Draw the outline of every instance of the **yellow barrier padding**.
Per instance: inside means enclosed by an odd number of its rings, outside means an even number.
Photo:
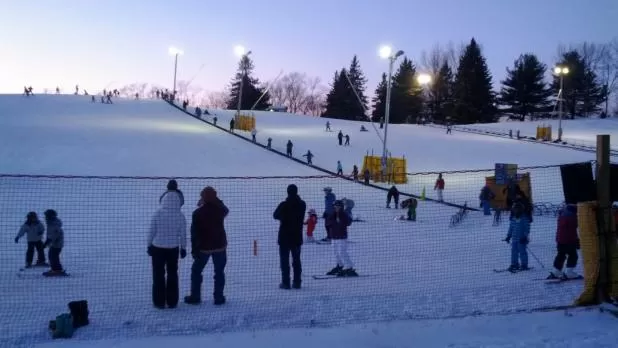
[[[537,126],[536,139],[539,140],[551,141],[552,139],[552,127],[550,126]]]
[[[250,131],[255,128],[256,123],[255,121],[255,117],[251,115],[244,115],[240,114],[242,115],[235,115],[234,120],[234,124],[235,122],[234,128],[237,130],[246,131]]]
[[[504,190],[506,188],[506,184],[500,185],[496,184],[495,176],[485,177],[486,183],[494,194],[495,196],[493,200],[491,200],[490,204],[491,208],[496,209],[507,209],[507,196]],[[517,176],[520,178],[517,183],[521,189],[526,195],[529,199],[531,203],[533,202],[530,173],[524,173]]]
[[[575,301],[575,305],[582,306],[596,304],[596,285],[599,275],[599,241],[597,229],[596,202],[583,202],[578,204],[578,225],[581,249],[582,262],[584,274],[584,287],[582,293]]]
[[[403,184],[407,183],[407,163],[405,158],[397,158],[391,157],[387,159],[387,166],[385,176],[382,175],[382,158],[379,156],[370,156],[364,156],[362,169],[361,173],[365,171],[365,169],[369,169],[371,179],[375,182],[387,182],[397,184]]]

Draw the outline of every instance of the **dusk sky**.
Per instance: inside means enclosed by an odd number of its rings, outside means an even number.
[[[353,55],[357,54],[369,82],[367,92],[372,95],[381,74],[389,65],[377,55],[380,44],[391,44],[417,62],[423,50],[430,50],[433,45],[452,42],[457,46],[474,36],[481,45],[494,78],[494,88],[498,87],[507,67],[523,52],[533,52],[547,65],[553,65],[559,43],[575,43],[583,41],[606,42],[618,35],[618,0],[345,0],[233,0],[229,1],[195,0],[146,1],[116,0],[90,1],[86,0],[18,1],[2,1],[0,14],[2,54],[0,69],[0,93],[20,93],[24,85],[32,85],[38,93],[44,88],[54,89],[57,85],[70,93],[77,84],[93,93],[107,87],[116,87],[135,82],[149,82],[171,87],[173,76],[173,58],[168,53],[168,47],[173,44],[186,52],[179,59],[178,80],[188,80],[196,76],[193,84],[214,91],[223,90],[235,72],[238,60],[233,51],[234,45],[241,44],[252,50],[256,76],[263,82],[275,78],[281,70],[287,72],[298,71],[320,77],[324,85],[329,85],[334,71],[348,65]]]

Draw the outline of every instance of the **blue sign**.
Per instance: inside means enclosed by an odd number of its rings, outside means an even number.
[[[513,179],[517,180],[517,164],[513,164],[495,163],[495,179],[497,185],[503,185],[507,184],[509,179],[513,178]]]

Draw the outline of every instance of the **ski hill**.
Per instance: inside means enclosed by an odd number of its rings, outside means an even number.
[[[531,237],[530,271],[515,274],[493,272],[510,264],[510,246],[503,241],[508,225],[493,226],[492,218],[473,211],[454,228],[448,222],[457,209],[431,201],[419,201],[417,223],[393,219],[406,211],[385,208],[386,192],[332,176],[270,152],[187,115],[161,101],[115,99],[112,105],[93,103],[84,96],[0,95],[0,228],[4,237],[0,241],[0,290],[2,294],[0,323],[0,347],[30,346],[50,341],[46,323],[65,310],[67,301],[88,299],[92,324],[77,331],[75,345],[90,345],[101,339],[114,339],[103,347],[153,336],[182,336],[299,328],[315,329],[371,322],[417,319],[450,319],[470,316],[517,313],[569,305],[581,291],[582,282],[547,285],[543,280],[554,257],[555,216],[535,216]],[[181,303],[177,309],[161,311],[151,307],[151,264],[146,252],[146,237],[150,220],[168,178],[176,177],[186,197],[183,212],[189,220],[203,186],[212,185],[231,212],[225,223],[228,236],[228,260],[225,291],[228,303],[220,308],[211,305],[212,266],[204,271],[203,304],[192,308]],[[393,156],[406,156],[410,173],[428,172],[410,176],[411,182],[399,189],[418,195],[424,187],[431,198],[437,172],[445,172],[447,202],[478,204],[478,193],[490,171],[461,171],[493,168],[494,162],[517,163],[521,166],[541,166],[592,160],[591,154],[468,134],[445,135],[442,130],[410,125],[389,126],[389,148]],[[285,198],[288,183],[297,183],[301,197],[321,215],[324,203],[322,188],[330,186],[338,198],[347,197],[355,201],[354,215],[360,219],[350,226],[350,253],[361,278],[316,280],[310,276],[323,274],[335,265],[330,245],[306,244],[303,248],[303,290],[286,292],[277,288],[280,280],[277,240],[278,223],[271,216],[277,204]],[[288,138],[294,143],[294,156],[299,157],[310,148],[316,166],[332,170],[341,159],[346,175],[368,152],[381,153],[380,140],[369,123],[330,120],[333,132],[325,132],[325,119],[270,112],[255,112],[259,143],[273,137],[273,148],[284,151]],[[61,258],[71,277],[43,280],[37,270],[22,272],[25,246],[12,241],[28,211],[41,212],[54,207],[64,223],[66,245]],[[558,166],[532,170],[534,200],[560,203],[562,194]],[[179,262],[181,296],[188,294],[191,257]],[[234,112],[212,110],[220,125],[226,126]],[[336,135],[339,130],[350,135],[352,145],[338,147]],[[318,239],[324,236],[323,219],[319,221],[315,232]],[[454,324],[445,321],[435,326],[438,332]],[[362,123],[370,132],[358,131]],[[547,315],[535,322],[551,320]]]

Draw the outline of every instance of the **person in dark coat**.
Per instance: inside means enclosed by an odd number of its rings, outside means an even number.
[[[550,272],[548,279],[571,279],[581,277],[573,270],[577,266],[578,256],[577,250],[580,248],[580,242],[577,231],[578,225],[576,206],[568,205],[561,212],[558,218],[556,234],[557,252],[553,265],[555,269]],[[566,260],[566,272],[562,271]]]
[[[398,209],[399,207],[399,192],[396,186],[392,186],[388,191],[387,196],[387,203],[386,207],[389,208],[390,208],[390,204],[392,199],[394,199],[395,205],[395,209]]]
[[[299,290],[301,286],[301,275],[302,271],[301,262],[301,246],[303,242],[303,235],[304,217],[306,209],[306,203],[299,197],[297,186],[292,184],[287,187],[287,199],[279,204],[273,214],[273,218],[280,221],[280,226],[278,234],[278,238],[280,261],[280,265],[282,276],[281,289],[290,289],[290,271],[289,258],[291,253],[292,258],[293,276],[293,282],[292,287]]]
[[[326,216],[326,226],[330,231],[335,257],[337,263],[335,267],[328,272],[327,275],[334,275],[340,277],[354,277],[358,275],[351,260],[347,251],[348,227],[352,222],[348,214],[344,210],[344,203],[340,200],[336,200],[333,204],[334,210]]]
[[[338,134],[338,140],[339,146],[342,146],[343,144],[343,134],[341,130],[340,130]]]
[[[491,189],[488,185],[485,185],[481,190],[479,197],[481,207],[482,209],[483,207],[484,215],[489,216],[491,216],[491,202],[495,197],[495,196]]]
[[[164,197],[170,192],[177,192],[180,198],[180,206],[182,207],[184,204],[184,196],[183,192],[179,189],[178,188],[178,184],[176,180],[172,179],[168,181],[167,187],[167,191],[163,193],[160,197],[159,202],[161,204]]]
[[[186,304],[197,304],[201,303],[201,287],[203,279],[202,272],[211,256],[214,264],[214,305],[220,305],[225,304],[226,300],[223,294],[225,283],[225,276],[224,272],[227,261],[227,256],[226,252],[227,244],[227,238],[224,224],[224,220],[229,211],[223,202],[217,197],[217,193],[212,187],[208,186],[201,191],[201,204],[193,213],[191,227],[191,241],[192,249],[191,253],[194,260],[191,271],[191,294],[184,299]]]
[[[233,118],[232,120],[231,118],[229,127],[231,132],[234,132],[235,122]],[[215,123],[216,125],[216,120]]]
[[[507,183],[506,187],[503,190],[503,194],[506,194],[507,209],[511,209],[513,204],[516,197],[517,192],[521,190],[519,186],[513,178],[510,178]]]
[[[286,154],[288,157],[292,157],[293,155],[292,151],[293,149],[293,143],[289,139],[286,145]]]

